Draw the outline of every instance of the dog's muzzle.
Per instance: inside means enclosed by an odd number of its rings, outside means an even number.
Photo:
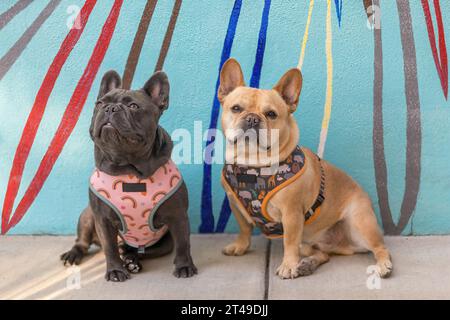
[[[244,120],[245,124],[245,130],[252,129],[258,130],[261,122],[261,120],[259,116],[253,113],[251,113],[247,115]]]

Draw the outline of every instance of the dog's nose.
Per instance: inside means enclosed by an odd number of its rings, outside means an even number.
[[[258,127],[261,121],[261,119],[255,114],[248,114],[245,119],[246,124],[247,128],[247,129],[254,128]]]
[[[109,115],[110,114],[117,112],[121,110],[120,106],[116,105],[107,105],[106,107],[105,105],[104,112]]]

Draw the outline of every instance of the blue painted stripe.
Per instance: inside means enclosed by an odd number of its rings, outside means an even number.
[[[251,78],[250,82],[250,86],[255,88],[259,88],[260,79],[262,66],[263,62],[266,43],[266,39],[269,16],[271,0],[265,0],[265,3],[262,16],[257,48],[255,61]]]
[[[260,83],[261,71],[263,63],[265,49],[266,43],[267,30],[269,21],[269,16],[270,10],[271,0],[265,0],[265,3],[262,15],[261,23],[256,54],[255,61],[251,78],[250,83],[250,87],[258,88]],[[216,232],[224,232],[230,216],[231,210],[226,195],[222,205],[222,206],[218,222],[216,229]]]
[[[336,8],[336,12],[338,20],[339,27],[341,27],[342,10],[343,4],[343,0],[334,0]]]
[[[239,18],[242,4],[242,0],[235,0],[233,8],[230,17],[227,32],[224,41],[216,85],[210,119],[209,129],[216,129],[220,108],[220,104],[217,97],[217,92],[220,81],[220,71],[224,63],[230,56],[237,25]],[[199,227],[199,233],[209,233],[214,231],[214,218],[212,204],[211,175],[211,159],[205,152],[205,159],[203,167],[203,180],[201,206],[201,223]],[[215,135],[210,135],[207,140],[206,145],[214,144],[215,139]]]
[[[225,194],[224,200],[223,200],[220,214],[218,222],[216,228],[215,232],[222,233],[225,229],[227,225],[229,218],[231,214],[231,209],[229,203],[228,198]]]

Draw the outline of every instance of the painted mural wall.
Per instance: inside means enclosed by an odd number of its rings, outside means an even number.
[[[385,232],[391,234],[431,234],[450,233],[450,105],[448,101],[448,61],[446,45],[450,31],[450,1],[428,0],[218,0],[101,0],[1,0],[0,7],[0,203],[2,210],[1,233],[16,234],[40,233],[73,234],[78,216],[87,203],[87,182],[93,167],[93,146],[87,133],[101,77],[106,70],[114,69],[121,73],[126,87],[139,88],[155,70],[165,69],[171,81],[170,106],[162,118],[162,125],[171,133],[182,128],[200,136],[209,128],[219,128],[220,107],[215,95],[220,67],[228,57],[236,57],[242,65],[248,84],[254,87],[270,88],[288,68],[298,66],[302,71],[304,79],[300,103],[295,115],[301,130],[301,143],[351,174],[369,193]],[[201,140],[197,137],[192,148],[192,160],[179,165],[190,191],[190,216],[193,232],[235,232],[237,226],[229,211],[219,180],[221,165],[202,160],[202,148],[215,146],[214,135]]]

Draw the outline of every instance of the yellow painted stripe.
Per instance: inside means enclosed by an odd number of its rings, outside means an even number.
[[[311,22],[311,18],[314,5],[314,0],[310,0],[310,1],[307,20],[305,29],[302,42],[301,51],[297,68],[301,70],[304,60],[306,45],[308,40],[310,23]]]
[[[324,108],[324,113],[322,122],[322,126],[320,136],[320,140],[318,148],[318,153],[319,157],[323,157],[326,142],[327,138],[328,130],[331,114],[332,105],[333,83],[333,68],[332,45],[332,36],[331,13],[331,0],[327,0],[327,6],[326,29],[326,49],[327,71],[327,79],[326,98]]]

